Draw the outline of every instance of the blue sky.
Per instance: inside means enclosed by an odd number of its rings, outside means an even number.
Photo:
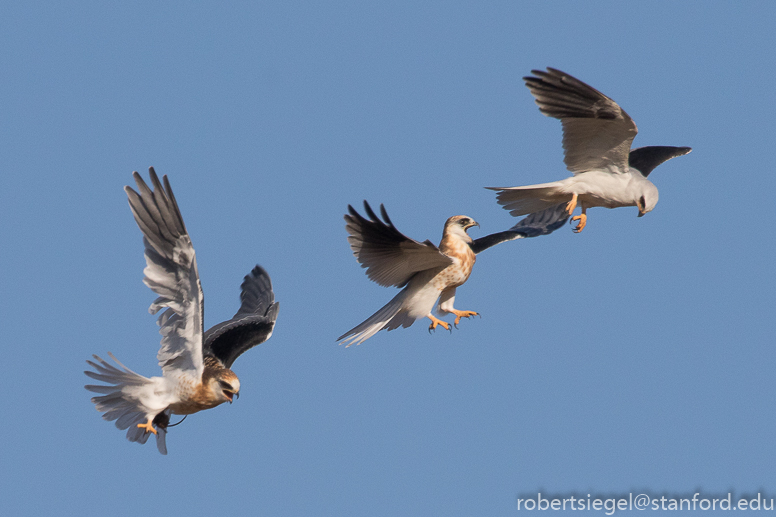
[[[0,20],[0,161],[4,188],[0,189],[0,295],[5,363],[0,484],[5,515],[137,515],[149,511],[173,515],[514,515],[519,494],[752,493],[776,489],[774,395],[774,192],[772,121],[776,110],[776,4],[769,2],[325,2],[271,2],[214,3],[19,2],[5,5]],[[454,332],[428,335],[426,323],[377,335],[358,347],[342,348],[334,341],[396,294],[369,281],[349,251],[342,217],[348,204],[384,203],[396,226],[410,237],[438,242],[445,218],[464,213],[479,221],[474,237],[505,229],[516,222],[483,186],[532,184],[564,178],[560,122],[541,116],[520,77],[546,65],[564,70],[614,98],[633,118],[641,131],[634,144],[692,146],[694,152],[666,163],[649,176],[661,191],[656,210],[637,220],[637,209],[590,210],[587,229],[576,236],[568,226],[547,237],[505,244],[481,254],[469,282],[457,291],[456,307],[481,312]],[[147,307],[155,297],[142,283],[142,242],[121,188],[150,166],[169,176],[196,250],[206,301],[206,326],[235,313],[241,280],[257,262],[270,271],[281,310],[274,337],[234,363],[243,388],[237,403],[192,416],[168,435],[169,456],[125,440],[124,433],[99,418],[84,389],[86,358],[110,351],[137,373],[156,376],[159,334]]]

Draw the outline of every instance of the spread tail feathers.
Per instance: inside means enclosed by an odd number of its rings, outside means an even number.
[[[378,332],[383,329],[392,330],[401,326],[408,327],[417,319],[402,311],[403,304],[409,293],[409,287],[406,287],[390,301],[366,320],[341,336],[337,340],[348,347],[353,344],[357,345],[368,339]]]
[[[505,209],[509,211],[512,216],[520,216],[529,214],[547,209],[567,199],[568,195],[563,193],[560,188],[564,185],[561,181],[541,184],[518,187],[486,187],[497,192],[497,202]]]
[[[95,371],[84,371],[86,375],[96,380],[107,383],[109,385],[85,385],[86,390],[102,394],[91,399],[98,411],[102,412],[105,420],[111,421],[116,420],[115,426],[121,430],[127,429],[127,439],[134,442],[145,443],[148,439],[150,433],[136,426],[146,422],[149,417],[153,417],[157,412],[146,407],[140,400],[139,396],[142,390],[149,388],[153,389],[154,381],[138,374],[129,369],[117,360],[110,352],[109,355],[122,369],[117,368],[96,355],[93,356],[96,362],[86,360]],[[167,428],[157,425],[157,446],[162,455],[167,453],[165,436]]]

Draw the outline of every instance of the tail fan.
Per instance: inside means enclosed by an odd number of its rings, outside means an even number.
[[[559,191],[559,187],[563,186],[563,182],[553,182],[541,184],[517,187],[485,187],[489,189],[497,191],[497,201],[504,209],[509,211],[512,216],[521,216],[541,211],[550,208],[564,200],[567,196]]]
[[[142,376],[130,370],[109,353],[110,357],[122,368],[120,369],[108,363],[98,356],[94,355],[95,362],[87,360],[87,362],[95,371],[84,371],[86,375],[96,380],[107,383],[109,385],[85,385],[86,390],[102,394],[91,399],[98,411],[103,412],[103,419],[110,421],[115,420],[116,427],[121,430],[127,430],[127,440],[145,444],[150,434],[142,428],[137,428],[138,424],[145,423],[150,416],[158,412],[146,407],[140,400],[139,395],[145,389],[151,388],[155,384],[153,380]],[[157,447],[162,454],[166,454],[166,426],[157,425]]]
[[[336,339],[347,347],[353,344],[358,345],[371,337],[382,329],[392,330],[400,326],[409,327],[416,319],[412,318],[407,322],[408,315],[400,314],[403,303],[408,294],[408,287],[401,291],[390,301],[366,320]]]

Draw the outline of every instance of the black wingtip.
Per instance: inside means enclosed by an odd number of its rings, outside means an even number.
[[[636,169],[641,172],[645,178],[657,167],[663,163],[673,158],[685,155],[691,152],[692,148],[688,147],[658,146],[646,146],[630,150],[629,156],[629,167]]]
[[[380,212],[382,216],[382,220],[375,212],[366,199],[363,202],[366,218],[359,214],[353,206],[349,204],[348,209],[349,215],[362,221],[383,224],[383,220],[388,227],[394,227],[383,204],[380,204]],[[347,213],[344,217],[349,223],[349,217]]]
[[[365,199],[364,201],[364,205],[365,211],[370,220],[378,223],[379,219],[369,204]]]
[[[388,226],[394,229],[395,229],[395,227],[390,218],[388,215],[387,211],[382,203],[381,202],[380,208],[383,219]]]
[[[267,276],[269,276],[266,270],[261,266],[257,264],[256,264],[253,269],[252,268],[250,275],[251,273],[254,277],[258,277],[262,275]]]
[[[569,75],[557,69],[550,67],[546,67],[546,70],[534,69],[530,70],[533,76],[524,76],[523,79],[524,81],[529,82],[543,81],[543,79],[550,76],[561,77]]]

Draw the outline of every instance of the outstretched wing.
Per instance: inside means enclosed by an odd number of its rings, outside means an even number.
[[[569,217],[566,207],[568,203],[564,202],[547,209],[533,213],[522,219],[518,223],[508,230],[488,235],[473,241],[470,245],[471,249],[477,254],[491,247],[501,243],[517,239],[535,237],[550,234],[564,225]]]
[[[565,151],[564,161],[568,169],[575,174],[595,169],[607,169],[611,172],[627,172],[630,145],[637,133],[637,127],[628,114],[614,101],[594,88],[563,72],[548,67],[546,72],[538,70],[531,70],[536,77],[529,76],[524,78],[526,85],[534,96],[541,112],[546,115],[561,120],[563,129],[563,147]]]
[[[442,254],[436,246],[427,240],[421,243],[405,236],[394,227],[383,205],[379,208],[384,222],[379,219],[366,201],[364,201],[365,211],[369,219],[364,218],[352,206],[348,205],[349,213],[344,216],[349,235],[348,240],[354,255],[370,279],[383,286],[392,286],[403,287],[418,272],[437,267],[445,267],[452,264],[452,259]]]
[[[647,146],[631,150],[629,156],[629,167],[639,170],[645,178],[658,166],[668,160],[676,157],[688,154],[692,149],[688,147],[656,146]]]
[[[139,193],[129,187],[125,188],[133,215],[144,236],[146,267],[144,271],[144,283],[159,296],[150,306],[149,312],[155,314],[164,308],[158,320],[162,337],[160,350],[157,357],[165,375],[187,372],[199,380],[203,369],[202,342],[203,332],[203,295],[198,274],[195,253],[167,177],[163,176],[163,187],[152,167],[149,171],[153,192],[137,172],[133,173]]]
[[[241,286],[241,306],[232,319],[225,321],[214,326],[205,332],[203,352],[206,355],[211,354],[220,360],[227,368],[231,368],[234,361],[243,353],[253,347],[266,341],[272,334],[279,310],[279,304],[274,301],[274,294],[269,274],[263,268],[257,265],[245,278]]]

